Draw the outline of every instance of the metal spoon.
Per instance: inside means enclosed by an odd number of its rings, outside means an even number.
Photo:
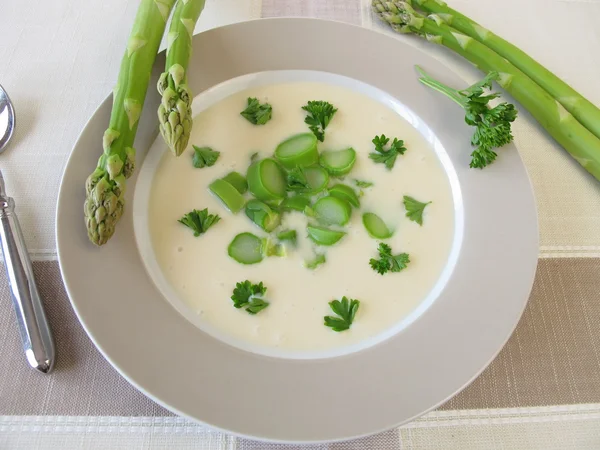
[[[0,171],[0,238],[5,267],[26,358],[30,365],[41,372],[48,373],[53,369],[55,358],[55,350],[52,335],[44,311],[42,302],[37,289],[32,266],[14,208],[14,200],[6,195],[4,181]],[[0,85],[0,154],[4,151],[13,133],[15,126],[15,114],[13,106],[7,94]]]

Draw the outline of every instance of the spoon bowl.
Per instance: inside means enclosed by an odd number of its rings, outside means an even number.
[[[2,153],[5,149],[14,132],[16,119],[14,108],[6,92],[0,84],[0,153]]]

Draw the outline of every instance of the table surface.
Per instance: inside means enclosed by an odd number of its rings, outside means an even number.
[[[16,105],[18,127],[12,144],[0,158],[0,164],[10,195],[14,196],[59,353],[55,373],[43,376],[27,368],[22,355],[5,276],[0,275],[0,411],[0,449],[81,448],[176,448],[231,449],[280,448],[221,434],[172,415],[131,387],[99,354],[75,318],[63,286],[58,267],[54,237],[54,214],[61,174],[75,140],[93,111],[112,89],[138,0],[67,0],[19,2],[0,0],[0,81]],[[515,141],[532,180],[538,207],[541,245],[537,276],[528,306],[510,342],[482,375],[441,408],[404,427],[358,441],[312,447],[317,448],[420,449],[533,448],[537,449],[600,448],[600,213],[600,184],[567,155],[522,109],[514,127]],[[600,104],[600,66],[594,56],[600,54],[600,0],[450,0],[450,4],[530,53],[596,104]],[[196,32],[227,23],[262,17],[300,16],[333,19],[389,32],[371,13],[368,0],[208,0]],[[439,59],[471,83],[482,76],[476,69],[447,50],[409,36],[395,36]]]

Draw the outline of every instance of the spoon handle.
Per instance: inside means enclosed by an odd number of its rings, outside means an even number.
[[[32,266],[14,208],[13,198],[0,196],[0,234],[2,251],[6,271],[24,350],[28,363],[34,368],[44,373],[48,373],[53,369],[55,358],[55,350],[52,335],[44,311],[40,296],[37,289]]]

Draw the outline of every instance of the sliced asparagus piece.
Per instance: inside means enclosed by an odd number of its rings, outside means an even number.
[[[304,266],[309,269],[314,270],[319,266],[325,263],[326,262],[326,258],[325,254],[316,254],[314,258],[312,260],[308,260],[304,262]]]
[[[248,184],[246,178],[238,172],[233,171],[226,175],[222,179],[230,184],[241,194],[245,194],[248,189]]]
[[[312,225],[307,226],[308,237],[314,242],[320,245],[330,246],[336,243],[346,235],[346,233],[342,231],[338,231],[329,229],[324,227]]]
[[[316,194],[325,190],[328,184],[329,180],[329,175],[327,171],[323,168],[319,166],[314,166],[303,169],[308,183],[308,188],[304,192],[308,194]]]
[[[293,230],[288,230],[282,231],[277,234],[277,239],[281,241],[289,241],[292,245],[296,245],[297,238],[297,234],[296,230],[291,229]]]
[[[368,233],[372,238],[379,239],[386,239],[391,237],[393,233],[387,226],[383,220],[377,215],[370,212],[366,212],[362,217],[363,224]]]
[[[321,152],[319,164],[326,169],[331,176],[339,177],[348,174],[351,170],[356,160],[356,151],[352,148],[346,148],[348,149],[334,151],[330,150]]]
[[[187,71],[192,49],[192,37],[195,26],[204,6],[205,0],[179,0],[175,8],[167,37],[167,53],[165,71],[161,76],[157,85],[158,91],[162,96],[161,104],[158,109],[159,127],[162,136],[169,147],[176,156],[181,155],[187,146],[192,126],[192,117],[191,104],[193,97],[187,84]],[[154,0],[158,4],[160,0]]]
[[[153,66],[169,14],[175,0],[142,0],[138,8],[125,53],[121,62],[118,80],[113,92],[113,103],[109,125],[103,136],[103,154],[99,159],[96,170],[87,178],[85,185],[86,197],[84,205],[85,224],[90,241],[99,246],[105,244],[114,234],[115,228],[123,213],[126,181],[133,173],[135,162],[135,152],[133,145]]]
[[[259,200],[277,203],[282,201],[286,195],[286,180],[283,172],[277,163],[272,159],[264,159],[255,162],[250,165],[247,175],[248,187],[251,193]]]
[[[295,167],[307,167],[316,164],[319,158],[317,147],[317,139],[313,133],[302,133],[290,137],[279,144],[276,149],[274,154],[276,159],[287,169],[291,169]]]
[[[281,214],[272,209],[266,204],[258,200],[251,200],[246,204],[245,211],[246,215],[257,225],[265,231],[270,232],[274,230],[281,223]]]
[[[210,184],[209,187],[210,191],[214,194],[221,200],[228,210],[235,214],[239,212],[245,206],[245,200],[238,190],[224,179],[217,179]]]
[[[228,253],[231,258],[242,264],[255,264],[261,262],[265,256],[267,244],[266,239],[260,238],[249,232],[245,232],[240,234],[236,235],[228,247]]]
[[[304,195],[298,195],[286,198],[281,204],[281,209],[285,211],[295,211],[304,212],[306,208],[311,206],[311,202],[310,198]]]
[[[360,207],[360,204],[358,196],[354,190],[350,187],[346,185],[342,184],[337,184],[332,187],[328,189],[329,195],[339,198],[348,202],[353,206],[357,208]]]
[[[348,202],[339,198],[331,196],[326,196],[318,200],[313,207],[314,213],[319,222],[326,225],[344,225],[349,221],[352,212],[352,208]]]

